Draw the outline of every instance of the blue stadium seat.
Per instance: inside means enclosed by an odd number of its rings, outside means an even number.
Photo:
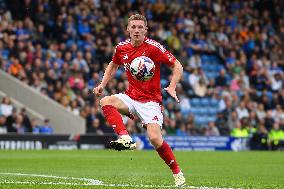
[[[169,82],[165,79],[161,79],[161,84],[162,88],[163,88],[167,87],[168,83]]]
[[[188,116],[191,111],[190,110],[192,109],[182,106],[180,106],[181,110],[181,112],[183,115],[184,116]],[[186,99],[186,102],[187,100],[189,104],[190,103],[189,100],[190,99]]]
[[[271,91],[267,91],[266,94],[270,101],[272,101],[273,97],[273,93]]]
[[[202,122],[204,126],[207,126],[209,121],[209,117],[208,116],[204,116],[203,118],[203,122]]]
[[[120,78],[124,72],[121,68],[120,69],[119,68],[115,74],[115,77],[118,78]]]
[[[206,63],[202,63],[201,66],[202,70],[205,72],[209,71],[208,64]]]
[[[212,98],[210,101],[210,103],[211,107],[218,108],[219,102],[217,99]]]
[[[208,78],[209,79],[214,79],[220,74],[217,72],[210,72],[206,73],[206,75]]]
[[[210,103],[208,98],[202,98],[201,101],[201,106],[204,107],[210,106]]]
[[[196,108],[192,107],[190,110],[190,114],[191,112],[194,116],[198,114],[197,112],[199,111],[198,108]]]
[[[217,114],[218,110],[218,109],[214,107],[210,107],[208,108],[207,109],[207,115],[210,116],[215,116]]]
[[[213,72],[215,72],[217,67],[215,64],[208,64],[208,71]]]
[[[204,124],[204,117],[200,116],[195,116],[194,118],[195,122],[194,120],[196,126],[200,126]]]
[[[202,107],[198,107],[200,108],[196,108],[196,114],[200,116],[205,116],[207,111],[206,108]]]
[[[193,90],[192,89],[188,89],[190,90],[187,90],[187,94],[190,96],[193,96],[195,94]]]
[[[69,49],[72,45],[73,44],[76,42],[73,40],[69,40],[71,39],[67,40],[66,45]]]
[[[184,71],[183,73],[183,77],[182,75],[184,81],[187,82],[190,74],[186,71]]]
[[[202,55],[200,56],[202,63],[209,62],[210,62],[210,59],[208,55]]]
[[[190,103],[193,107],[197,107],[201,106],[201,104],[200,99],[196,98],[192,98],[194,99],[191,99]]]
[[[262,94],[262,91],[257,91],[256,94],[259,98]]]
[[[191,112],[191,109],[182,109],[181,107],[181,113],[184,118],[188,117]]]
[[[217,56],[212,55],[211,57],[210,55],[210,61],[216,64],[220,64],[220,61]]]
[[[7,50],[3,50],[2,53],[2,58],[6,60],[9,58],[9,51]]]
[[[223,65],[219,64],[216,66],[216,67],[215,71],[219,73],[222,69],[225,69]]]
[[[215,122],[216,118],[215,116],[211,116],[207,118],[207,121],[210,122]]]

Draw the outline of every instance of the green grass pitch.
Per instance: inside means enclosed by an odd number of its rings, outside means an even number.
[[[43,150],[41,151],[0,151],[0,188],[18,189],[23,188],[35,189],[42,188],[82,188],[86,189],[97,188],[110,188],[114,189],[119,188],[170,188],[173,183],[173,179],[171,173],[168,168],[158,156],[155,151],[123,151],[119,152],[111,150],[69,151],[53,151]],[[284,152],[197,152],[175,151],[177,159],[186,177],[188,188],[199,189],[214,188],[218,189],[222,188],[267,189],[279,189],[284,188]],[[106,185],[90,185],[89,181],[81,178],[93,179],[101,181]],[[17,175],[13,173],[22,173]]]

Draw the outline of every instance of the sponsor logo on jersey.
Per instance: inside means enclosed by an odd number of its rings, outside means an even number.
[[[126,53],[123,58],[123,60],[127,60],[128,59],[128,55]]]

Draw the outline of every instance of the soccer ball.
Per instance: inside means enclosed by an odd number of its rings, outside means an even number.
[[[145,56],[141,56],[136,58],[131,62],[130,66],[130,70],[131,74],[136,80],[143,81],[149,81],[153,76],[155,72],[155,65],[153,61],[149,58]]]

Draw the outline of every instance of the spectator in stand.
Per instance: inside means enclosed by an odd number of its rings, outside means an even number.
[[[16,131],[16,133],[20,134],[24,134],[25,132],[26,125],[24,125],[23,118],[23,116],[21,115],[17,115],[15,122],[12,124],[12,128]]]
[[[18,58],[13,57],[12,59],[11,57],[11,63],[8,69],[8,73],[16,77],[20,75],[23,70],[23,67],[20,63]]]
[[[236,124],[239,122],[238,115],[236,111],[232,111],[229,116],[228,120],[227,121],[228,127],[229,127],[231,131],[235,128],[236,128]]]
[[[256,115],[257,113],[257,118],[260,120],[264,120],[265,116],[266,118],[266,113],[264,109],[264,105],[261,103],[260,102],[257,106]]]
[[[89,73],[90,69],[89,71],[89,67],[86,61],[83,56],[83,54],[80,50],[78,53],[77,51],[76,57],[72,62],[73,69],[75,69],[76,71],[77,68],[81,71],[85,73]]]
[[[176,121],[175,120],[171,120],[170,119],[169,124],[166,128],[165,126],[166,133],[172,135],[176,134],[177,126],[176,125]]]
[[[38,123],[38,120],[35,118],[31,120],[31,126],[33,135],[34,134],[40,134],[40,127]]]
[[[279,124],[278,122],[275,122],[272,129],[270,131],[268,135],[268,143],[270,147],[272,150],[276,150],[280,148],[284,148],[284,131],[280,129]]]
[[[272,111],[270,109],[268,112],[267,110],[266,116],[264,120],[265,124],[265,128],[269,131],[272,129],[275,122],[274,118],[273,117]]]
[[[15,108],[12,109],[12,114],[7,117],[6,122],[7,128],[7,132],[17,132],[17,129],[13,127],[14,123],[16,122],[17,116],[17,109]]]
[[[53,129],[50,123],[50,120],[49,119],[45,119],[43,125],[40,126],[40,134],[53,134]]]
[[[274,118],[276,122],[281,122],[279,121],[284,120],[284,113],[283,109],[282,109],[280,104],[277,104],[276,107],[276,109],[272,110],[272,113]]]
[[[277,92],[281,90],[283,87],[283,80],[284,78],[282,73],[282,75],[279,73],[274,74],[271,78],[271,88],[273,92]]]
[[[131,119],[127,119],[126,124],[125,124],[127,129],[129,133],[134,134],[138,132],[136,125],[136,121]]]
[[[4,115],[0,115],[0,134],[4,134],[7,133],[6,117]]]
[[[88,130],[88,133],[98,134],[99,135],[103,135],[104,132],[103,132],[101,128],[101,124],[99,119],[96,118],[92,121],[91,126]]]
[[[24,131],[27,132],[32,132],[32,129],[30,119],[27,114],[26,109],[27,108],[22,108],[20,114],[21,115],[23,119]]]
[[[238,115],[238,119],[247,118],[249,117],[249,113],[247,107],[246,109],[246,105],[244,101],[241,101],[240,104],[240,106],[236,108],[236,111]]]
[[[217,119],[215,120],[215,124],[219,131],[221,136],[229,136],[230,132],[230,129],[229,128],[226,120],[223,113],[222,112],[218,112],[220,113],[217,113]]]
[[[198,130],[194,125],[194,124],[189,122],[189,124],[188,122],[186,128],[189,135],[191,136],[195,136],[199,135],[199,131]]]
[[[216,87],[220,87],[223,88],[227,86],[227,83],[226,72],[223,68],[220,72],[220,75],[216,77],[215,81],[215,85]]]
[[[186,130],[186,126],[185,123],[181,123],[180,125],[179,123],[178,129],[176,131],[176,135],[179,136],[188,136],[188,134]]]
[[[208,124],[208,126],[205,131],[205,135],[208,136],[220,136],[220,133],[217,127],[216,127],[214,122],[212,121],[211,120]]]
[[[205,97],[205,96],[207,93],[207,86],[205,80],[202,78],[201,77],[193,87],[195,95],[199,97]]]
[[[259,120],[255,111],[251,111],[250,113],[249,111],[249,116],[248,120],[249,124],[250,125],[255,128],[257,128],[259,123]]]
[[[252,137],[250,141],[250,148],[253,150],[267,150],[268,148],[268,134],[267,130],[266,130],[264,125],[260,123],[257,131]]]
[[[200,78],[198,73],[198,69],[196,68],[197,69],[193,69],[191,74],[189,76],[189,80],[188,78],[190,86],[193,88],[198,82]]]
[[[2,115],[6,116],[6,117],[11,115],[13,110],[13,104],[12,106],[11,101],[9,97],[7,96],[5,96],[5,98],[4,96],[0,105],[0,110]]]
[[[240,121],[237,121],[237,122],[234,129],[232,129],[231,134],[232,137],[241,138],[250,136],[249,135],[249,134],[246,128],[244,128],[244,127]]]

